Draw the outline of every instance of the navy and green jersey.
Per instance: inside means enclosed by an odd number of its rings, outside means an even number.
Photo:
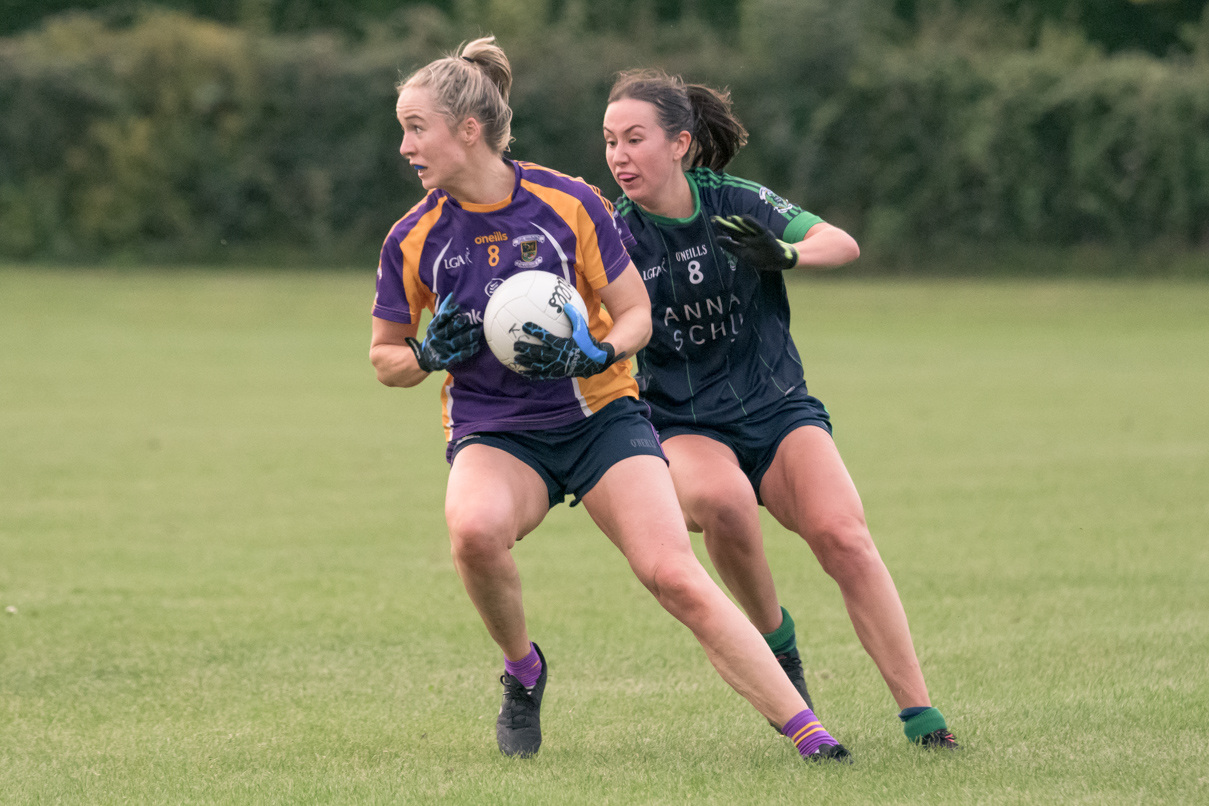
[[[656,426],[726,423],[744,417],[796,391],[805,393],[802,364],[789,332],[790,311],[782,272],[762,272],[741,263],[718,246],[710,216],[751,214],[785,242],[797,242],[822,219],[790,203],[756,183],[701,167],[686,172],[694,198],[694,213],[686,219],[671,219],[648,213],[624,196],[616,204],[636,243],[626,246],[646,285],[652,303],[653,337],[637,358],[637,379],[641,396],[649,403]]]

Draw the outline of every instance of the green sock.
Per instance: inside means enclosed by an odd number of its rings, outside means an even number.
[[[922,737],[936,730],[947,729],[946,721],[940,711],[933,707],[927,707],[903,720],[904,724],[904,733],[909,741],[916,742]],[[916,709],[903,709],[907,711]]]
[[[784,654],[796,649],[796,637],[793,619],[783,606],[781,607],[782,619],[781,625],[771,633],[762,634],[774,655]]]

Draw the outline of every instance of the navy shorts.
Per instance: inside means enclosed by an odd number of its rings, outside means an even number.
[[[587,419],[565,426],[543,430],[482,432],[468,435],[447,446],[447,460],[451,465],[458,452],[470,444],[482,444],[503,450],[533,468],[546,484],[551,507],[563,502],[567,493],[574,495],[570,506],[576,506],[612,466],[629,457],[643,455],[657,456],[666,463],[667,459],[660,446],[659,437],[649,419],[649,407],[629,396],[612,401]]]
[[[748,478],[759,501],[760,483],[774,459],[781,442],[793,431],[802,426],[809,425],[817,426],[832,434],[830,415],[821,401],[805,392],[785,398],[749,416],[725,424],[675,424],[658,429],[663,441],[682,434],[693,434],[707,437],[726,445],[736,455],[741,469]]]

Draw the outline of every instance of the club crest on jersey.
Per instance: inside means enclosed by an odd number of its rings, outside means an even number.
[[[759,195],[762,201],[770,205],[779,213],[783,215],[787,215],[794,205],[765,187],[761,187]]]
[[[521,259],[514,262],[515,266],[527,269],[534,268],[541,264],[542,258],[537,254],[538,244],[546,242],[545,236],[534,234],[519,236],[512,240],[512,245],[520,248]]]

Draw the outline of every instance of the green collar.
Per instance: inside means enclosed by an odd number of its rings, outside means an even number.
[[[701,206],[699,191],[691,172],[685,172],[685,177],[688,182],[693,198],[694,209],[690,216],[683,218],[675,218],[658,215],[648,211],[637,204],[634,205],[643,215],[655,223],[667,226],[677,226],[690,223],[700,214]]]

